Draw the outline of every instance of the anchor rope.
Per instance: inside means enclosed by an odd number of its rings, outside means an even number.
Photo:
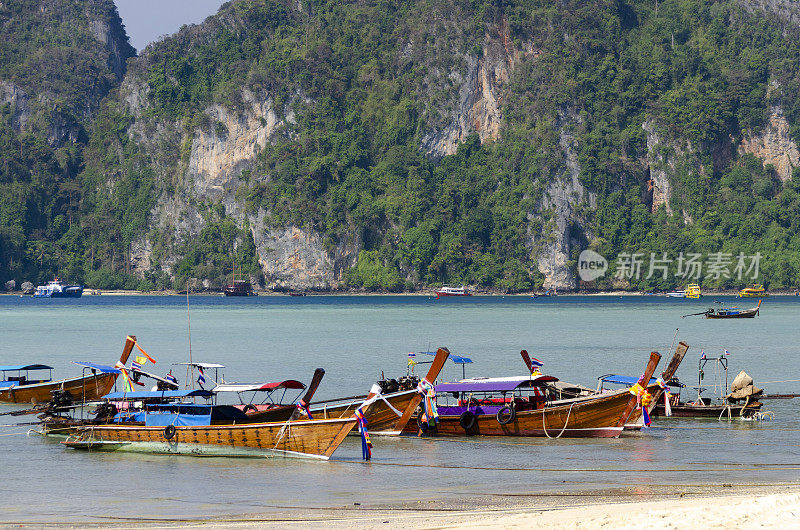
[[[575,403],[574,401],[570,406],[564,425],[561,431],[558,435],[554,437],[549,435],[546,428],[545,421],[545,414],[546,408],[542,410],[543,430],[548,439],[558,439],[562,436],[565,431],[567,427],[571,412],[571,411]]]

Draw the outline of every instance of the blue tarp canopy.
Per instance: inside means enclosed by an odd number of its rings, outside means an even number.
[[[166,399],[175,398],[198,397],[210,397],[214,394],[207,390],[170,390],[168,391],[148,391],[126,392],[116,392],[105,395],[102,399],[116,400],[136,401],[150,399]]]
[[[166,426],[170,425],[181,426],[207,426],[211,424],[211,414],[202,415],[198,414],[178,414],[167,412],[152,412],[148,411],[145,415],[145,426],[149,427],[154,426]]]
[[[50,370],[54,369],[50,366],[40,364],[30,364],[26,365],[10,365],[0,366],[0,371],[11,371],[34,370]]]
[[[90,362],[78,361],[72,361],[76,364],[84,367],[91,368],[98,371],[102,373],[121,373],[119,369],[105,365],[102,365]]]
[[[631,386],[637,383],[639,378],[630,376],[626,376],[609,374],[609,375],[602,376],[598,379],[604,382],[615,384],[622,384]],[[650,385],[656,384],[656,379],[651,377],[649,384]]]
[[[435,392],[507,392],[515,390],[519,388],[529,388],[534,386],[538,386],[543,383],[559,381],[556,377],[541,375],[536,377],[511,377],[497,378],[467,379],[459,381],[442,383],[435,386]]]
[[[457,355],[451,353],[448,358],[456,364],[470,364],[474,362],[469,358]],[[436,356],[436,352],[421,352],[419,353],[428,355],[432,356]]]

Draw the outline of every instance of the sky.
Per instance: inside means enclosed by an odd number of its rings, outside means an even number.
[[[210,15],[216,13],[218,9],[227,0],[114,0],[128,34],[132,45],[140,52],[151,42],[156,41],[159,37],[174,33],[184,24],[196,24],[201,22]]]

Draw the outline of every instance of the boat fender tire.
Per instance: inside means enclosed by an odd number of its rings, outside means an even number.
[[[420,409],[417,414],[416,421],[419,431],[424,434],[429,430],[429,425],[427,421],[423,419],[423,413]]]
[[[474,413],[468,410],[460,414],[459,422],[462,428],[468,433],[475,425],[476,421],[476,417]]]
[[[258,412],[258,410],[256,406],[252,404],[247,404],[242,409],[244,413],[247,413],[251,411],[254,412]]]
[[[497,420],[500,425],[505,425],[511,422],[515,419],[516,415],[515,408],[507,404],[498,411],[496,416]]]
[[[170,424],[165,427],[164,431],[164,435],[165,439],[170,440],[174,437],[176,433],[176,429],[174,425]]]

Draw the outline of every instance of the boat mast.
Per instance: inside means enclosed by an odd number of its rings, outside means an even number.
[[[187,316],[188,343],[189,351],[189,365],[187,366],[186,381],[185,386],[188,390],[189,381],[191,380],[192,388],[194,391],[194,368],[192,355],[191,340],[190,314],[189,309],[189,293],[191,282],[191,278],[187,278],[186,288]],[[190,376],[190,370],[191,372],[191,379]]]

